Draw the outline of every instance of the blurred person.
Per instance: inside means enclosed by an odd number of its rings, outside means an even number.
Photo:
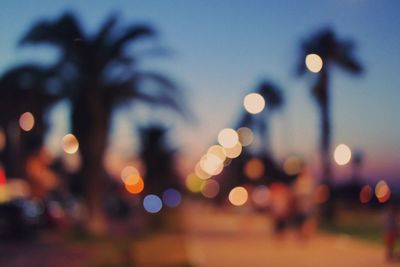
[[[39,148],[34,150],[27,156],[25,168],[26,177],[31,189],[31,196],[35,203],[43,208],[41,221],[45,226],[49,227],[66,228],[67,226],[66,216],[62,201],[65,197],[66,192],[60,185],[60,179],[56,173],[50,167],[52,160],[47,150],[43,148]]]
[[[395,255],[394,253],[396,241],[399,235],[399,221],[398,223],[399,215],[399,211],[397,206],[395,202],[390,202],[387,209],[385,214],[384,229],[384,238],[386,258],[389,262],[395,259]]]
[[[271,200],[270,207],[274,223],[274,228],[275,232],[278,236],[282,236],[289,225],[290,220],[293,213],[293,195],[288,185],[283,183],[277,182],[270,185],[270,192]]]
[[[33,154],[29,155],[26,161],[26,174],[27,180],[30,184],[32,193],[32,197],[37,198],[44,200],[50,195],[50,193],[56,190],[60,184],[58,176],[50,169],[51,159],[47,151],[43,148],[37,150]]]
[[[312,219],[312,215],[314,211],[314,180],[308,168],[304,166],[294,182],[292,187],[294,200],[294,223],[300,237],[305,238],[309,237],[312,233],[314,229],[314,224]]]

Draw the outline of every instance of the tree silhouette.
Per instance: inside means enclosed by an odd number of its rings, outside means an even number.
[[[320,154],[322,166],[322,174],[323,182],[332,188],[332,178],[333,178],[331,166],[331,107],[330,109],[331,99],[329,89],[329,81],[331,68],[336,65],[344,70],[354,74],[358,74],[362,72],[362,68],[354,56],[354,46],[351,41],[338,39],[333,31],[329,29],[325,29],[310,38],[304,42],[301,47],[301,52],[299,73],[304,74],[306,70],[304,60],[307,55],[313,53],[319,55],[323,62],[323,66],[318,75],[315,83],[312,89],[312,94],[317,104],[320,111],[321,122],[320,145]],[[323,207],[322,212],[324,218],[330,220],[334,218],[334,209],[333,200],[331,197]]]
[[[351,41],[338,39],[335,33],[330,29],[325,29],[303,42],[301,46],[301,52],[299,73],[303,75],[306,71],[304,60],[307,55],[313,53],[319,55],[323,61],[323,67],[318,74],[316,81],[312,88],[312,94],[317,104],[320,111],[321,122],[320,145],[320,149],[322,164],[322,173],[323,181],[330,186],[332,182],[331,157],[331,137],[332,133],[331,120],[331,99],[329,89],[329,82],[331,70],[334,65],[338,66],[344,70],[354,74],[358,74],[362,72],[362,68],[360,64],[354,57],[354,46]]]
[[[139,134],[141,142],[141,148],[140,155],[146,168],[145,177],[145,191],[148,193],[152,193],[161,196],[164,190],[171,188],[180,189],[179,175],[176,168],[175,156],[177,151],[168,146],[167,138],[166,140],[167,129],[162,126],[155,125],[146,127],[140,129]]]
[[[121,30],[117,26],[117,16],[113,15],[101,26],[99,31],[93,35],[85,34],[74,15],[70,13],[66,13],[54,21],[42,21],[35,24],[22,39],[21,44],[49,44],[61,50],[56,69],[58,74],[67,82],[66,93],[71,103],[71,117],[72,131],[79,141],[82,161],[80,175],[85,179],[85,197],[89,219],[87,223],[88,230],[94,232],[105,232],[105,221],[102,205],[102,195],[104,191],[105,177],[103,166],[103,157],[107,144],[108,136],[113,110],[130,100],[141,100],[153,104],[158,104],[173,108],[178,111],[184,111],[177,95],[178,91],[174,84],[167,78],[155,72],[145,72],[138,69],[138,58],[132,53],[128,53],[128,45],[136,43],[140,40],[156,36],[155,30],[147,25],[133,25]]]
[[[281,89],[277,86],[270,82],[264,81],[258,85],[256,92],[260,94],[264,98],[266,102],[266,106],[263,111],[258,114],[251,114],[245,111],[238,123],[238,127],[248,127],[252,129],[257,133],[258,133],[262,141],[262,150],[269,153],[271,148],[269,134],[269,128],[268,126],[270,114],[275,111],[280,109],[283,106],[284,100]]]
[[[0,92],[1,96],[0,113],[0,125],[4,130],[6,138],[6,145],[2,160],[4,163],[7,175],[13,177],[24,177],[24,159],[31,153],[43,146],[44,137],[48,127],[46,119],[46,115],[51,106],[61,98],[57,90],[57,82],[53,76],[52,71],[48,68],[31,64],[27,64],[13,68],[9,70],[0,77]],[[21,131],[18,125],[19,116],[25,112],[32,112],[35,122],[34,127],[27,133]]]
[[[274,181],[281,181],[288,182],[292,180],[292,177],[286,175],[275,161],[273,158],[271,148],[269,134],[269,120],[271,113],[280,109],[284,103],[284,98],[281,89],[273,83],[268,81],[262,81],[256,88],[255,92],[261,95],[265,99],[266,105],[262,112],[256,114],[252,114],[244,110],[235,128],[246,127],[252,129],[253,133],[261,139],[261,150],[257,151],[249,151],[248,148],[244,148],[242,154],[228,165],[220,176],[221,184],[221,192],[217,201],[221,201],[227,197],[230,191],[234,186],[246,184],[268,184]],[[265,169],[264,173],[260,179],[250,180],[244,173],[245,166],[248,161],[255,158],[261,161]]]

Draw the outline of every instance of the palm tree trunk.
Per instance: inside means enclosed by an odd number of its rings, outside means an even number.
[[[23,177],[23,166],[20,154],[21,154],[21,132],[17,124],[18,123],[10,123],[5,127],[6,145],[4,151],[4,165],[7,178],[8,177],[19,177],[19,178]]]
[[[328,86],[328,75],[327,70],[325,67],[321,72],[315,91],[317,94],[317,99],[321,113],[321,130],[320,149],[322,168],[322,182],[328,186],[332,193],[332,178],[333,178],[331,162],[331,115],[330,98]],[[332,194],[331,194],[328,200],[325,204],[322,209],[322,214],[324,219],[328,220],[332,220],[334,217],[334,200]]]
[[[108,131],[110,116],[105,107],[96,96],[93,96],[87,101],[80,99],[73,104],[72,118],[73,126],[73,132],[76,136],[79,142],[82,162],[80,174],[84,182],[84,198],[88,214],[86,225],[86,229],[89,233],[98,235],[106,233],[106,217],[103,208],[103,198],[106,180],[106,176],[103,167],[103,157],[107,144]]]
[[[323,182],[331,187],[332,181],[331,156],[331,131],[330,112],[330,108],[329,104],[321,106],[321,116],[322,128],[321,145],[322,169],[323,178]]]
[[[269,125],[270,121],[270,117],[268,112],[264,112],[262,113],[263,117],[261,118],[260,125],[260,133],[262,140],[262,144],[264,151],[261,151],[264,153],[272,157],[272,150],[270,136],[270,129]]]

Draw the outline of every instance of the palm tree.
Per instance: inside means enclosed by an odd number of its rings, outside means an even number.
[[[141,142],[141,148],[140,155],[146,169],[145,176],[144,176],[146,185],[145,189],[147,193],[151,193],[159,195],[162,195],[163,191],[170,187],[176,189],[180,188],[179,175],[176,168],[175,156],[177,151],[169,146],[167,142],[166,135],[168,131],[164,126],[156,125],[145,127],[140,129],[139,134]]]
[[[22,39],[21,44],[50,44],[60,50],[60,57],[56,68],[59,76],[61,76],[67,81],[66,92],[71,103],[71,115],[72,133],[79,139],[82,162],[80,174],[85,180],[85,201],[87,206],[89,219],[87,223],[88,230],[94,232],[105,232],[105,220],[101,203],[106,180],[102,162],[104,153],[107,146],[108,135],[113,111],[129,100],[143,100],[153,104],[159,104],[170,107],[178,111],[183,111],[181,103],[177,97],[178,90],[172,82],[158,73],[140,71],[137,66],[138,58],[127,51],[128,44],[135,43],[141,39],[150,38],[156,35],[154,29],[145,25],[134,25],[122,30],[117,30],[117,16],[111,16],[95,35],[86,35],[74,15],[66,13],[54,21],[41,21],[34,25]]]
[[[271,113],[278,110],[283,106],[284,100],[281,89],[274,84],[270,82],[264,81],[259,84],[255,92],[261,95],[265,99],[266,103],[266,108],[262,109],[264,110],[258,114],[251,114],[247,112],[244,113],[238,124],[239,128],[245,126],[253,129],[257,131],[259,135],[262,139],[262,149],[266,151],[269,155],[271,148],[269,133],[269,129],[268,125],[269,119]]]
[[[24,176],[23,165],[24,160],[29,154],[42,147],[45,134],[48,128],[46,120],[46,115],[49,110],[61,97],[55,89],[55,84],[56,80],[52,76],[51,70],[42,66],[28,64],[9,69],[0,79],[0,92],[1,96],[0,113],[0,125],[4,130],[6,138],[6,146],[3,155],[3,160],[5,164],[7,176],[16,177],[20,177]],[[21,132],[18,126],[18,121],[19,117],[22,113],[28,111],[33,114],[35,121],[34,127],[27,133]]]
[[[312,53],[320,56],[323,62],[323,67],[318,74],[316,81],[312,88],[312,94],[317,104],[320,111],[321,120],[320,149],[322,164],[322,170],[323,180],[326,184],[331,185],[332,175],[330,155],[331,153],[331,136],[332,132],[331,127],[331,107],[330,109],[331,100],[329,88],[330,71],[334,65],[338,66],[344,70],[354,74],[358,74],[362,72],[362,68],[360,64],[354,56],[354,46],[351,41],[338,39],[334,32],[329,29],[325,29],[303,42],[301,48],[300,67],[299,72],[303,75],[306,71],[304,60],[307,55]]]

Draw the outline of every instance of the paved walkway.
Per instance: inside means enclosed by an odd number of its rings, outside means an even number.
[[[272,233],[272,225],[265,216],[253,214],[245,210],[236,213],[231,209],[223,211],[195,202],[189,202],[185,206],[182,214],[186,231],[185,246],[188,257],[193,266],[200,267],[204,266],[211,267],[217,266],[222,267],[248,266],[297,267],[348,267],[355,267],[400,266],[400,263],[385,263],[383,247],[353,239],[345,235],[336,235],[318,234],[309,240],[303,242],[290,233],[282,239],[276,239]]]
[[[143,239],[137,239],[132,236],[133,246],[127,250],[128,255],[132,260],[131,265],[137,267],[268,267],[385,267],[400,266],[400,263],[385,263],[383,247],[353,239],[344,235],[336,235],[318,234],[306,241],[301,241],[291,233],[280,239],[275,238],[272,232],[272,224],[265,215],[253,213],[245,209],[217,209],[203,203],[191,201],[186,201],[182,207],[181,213],[172,222],[182,224],[183,229],[178,231],[179,226],[173,231],[158,233]],[[101,243],[73,244],[49,240],[51,241],[19,244],[0,244],[0,267],[15,267],[36,266],[54,267],[71,266],[81,267],[98,258],[98,264],[89,266],[110,266],[101,260],[104,253],[124,253],[117,248],[110,246],[114,243],[106,244]],[[124,266],[130,266],[129,260]],[[122,266],[115,263],[113,266]]]

